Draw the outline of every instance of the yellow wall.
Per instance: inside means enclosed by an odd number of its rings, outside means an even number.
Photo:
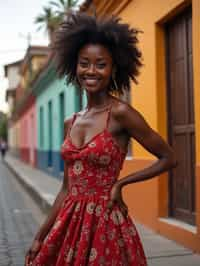
[[[190,1],[174,0],[168,1],[154,0],[154,4],[152,7],[152,2],[147,0],[135,0],[130,3],[123,11],[120,15],[123,19],[132,25],[140,28],[145,32],[140,37],[141,48],[143,53],[145,66],[143,69],[139,80],[140,82],[139,86],[132,90],[132,104],[141,112],[152,127],[156,130],[166,139],[167,134],[166,105],[166,79],[165,62],[164,32],[163,23],[172,17],[176,15],[190,3]],[[133,212],[138,219],[165,235],[174,239],[196,250],[200,251],[200,242],[198,239],[200,228],[199,218],[200,216],[199,197],[200,193],[199,184],[199,173],[196,177],[196,205],[197,214],[196,227],[193,232],[189,230],[160,221],[160,217],[168,217],[168,183],[167,174],[163,174],[160,178],[132,186],[129,198],[129,203],[134,211]],[[199,164],[200,151],[199,146],[200,121],[199,102],[200,96],[199,63],[196,58],[199,58],[199,50],[200,30],[198,26],[200,22],[198,14],[200,14],[200,0],[193,0],[193,27],[194,79],[194,91],[196,127],[196,152],[197,164]],[[150,158],[153,156],[147,154],[139,145],[134,144],[134,153],[135,157]],[[133,204],[133,194],[137,195],[135,203],[140,198],[145,203]],[[131,173],[133,166],[129,167]]]
[[[132,97],[132,105],[140,112],[141,112],[149,124],[162,136],[167,139],[166,88],[165,51],[164,30],[163,26],[165,22],[174,17],[192,3],[193,37],[193,53],[194,87],[195,122],[196,138],[196,159],[197,165],[196,170],[196,227],[192,227],[184,228],[180,225],[171,225],[164,221],[160,221],[160,217],[168,217],[168,176],[166,173],[159,177],[145,182],[127,186],[124,188],[123,193],[125,200],[128,204],[130,213],[136,219],[157,231],[179,242],[200,252],[200,72],[200,65],[199,61],[200,55],[200,0],[187,1],[181,0],[155,0],[151,1],[147,0],[122,0],[108,1],[104,0],[100,1],[94,0],[97,8],[97,14],[101,15],[106,14],[117,14],[126,22],[144,31],[144,33],[139,35],[140,45],[143,54],[144,66],[141,70],[141,74],[139,78],[139,85],[133,84],[131,93]],[[133,144],[134,160],[126,160],[120,176],[125,176],[133,172],[143,168],[152,163],[155,158],[134,141]]]
[[[32,67],[31,65],[33,73],[37,73],[37,71],[39,71],[44,63],[47,57],[46,55],[36,55],[32,57],[31,61]],[[22,88],[25,89],[26,89],[29,83],[30,79],[30,77],[28,65],[27,65],[21,78],[21,82],[20,83]]]
[[[46,60],[46,56],[42,55],[39,56],[38,54],[36,57],[35,55],[32,59],[32,67],[33,71],[36,71],[40,69],[44,63],[44,60]]]

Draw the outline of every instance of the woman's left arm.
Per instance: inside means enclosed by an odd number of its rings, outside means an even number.
[[[115,116],[118,121],[127,132],[133,138],[137,141],[147,150],[159,159],[150,166],[143,169],[135,172],[125,177],[118,180],[113,187],[111,194],[111,201],[110,206],[112,206],[114,201],[117,201],[125,208],[123,201],[120,198],[121,190],[125,185],[138,182],[144,181],[152,178],[168,170],[177,166],[177,161],[173,149],[165,142],[163,138],[150,127],[141,114],[128,104],[120,104],[116,112]]]
[[[158,158],[158,160],[150,166],[140,171],[133,173],[126,177],[119,180],[119,183],[121,187],[125,186],[127,184],[143,181],[147,180],[156,176],[168,170],[177,166],[177,161],[175,157],[175,154],[173,150],[164,140],[164,139],[149,126],[141,114],[133,108],[128,105],[122,104],[118,110],[118,120],[122,126],[126,129],[130,136],[140,143],[143,147]]]

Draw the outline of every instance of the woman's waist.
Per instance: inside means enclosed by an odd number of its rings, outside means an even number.
[[[70,186],[69,185],[68,195],[73,198],[79,198],[79,199],[93,196],[97,197],[101,197],[106,199],[108,195],[109,195],[112,188],[113,184],[109,184],[102,186],[96,186],[98,185],[92,186],[84,186],[86,187],[79,185],[81,184],[74,184]]]

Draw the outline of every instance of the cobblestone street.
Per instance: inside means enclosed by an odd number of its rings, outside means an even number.
[[[16,180],[12,173],[8,170],[6,166],[0,161],[0,266],[24,266],[24,256],[27,249],[31,243],[33,236],[36,231],[40,221],[43,219],[43,215],[34,203]],[[37,220],[33,218],[37,216]]]

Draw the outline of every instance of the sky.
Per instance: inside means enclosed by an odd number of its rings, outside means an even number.
[[[47,45],[48,43],[47,32],[46,34],[44,30],[38,31],[38,26],[34,22],[35,17],[42,12],[42,7],[48,5],[50,0],[7,0],[5,1],[1,0],[0,3],[0,68],[0,111],[7,112],[8,108],[7,104],[5,100],[5,92],[7,88],[7,81],[4,77],[4,65],[22,59],[25,53],[28,46],[27,37],[28,33],[32,34],[31,35],[31,45]]]

